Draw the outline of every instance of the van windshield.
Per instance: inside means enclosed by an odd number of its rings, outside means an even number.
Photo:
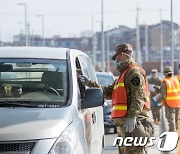
[[[67,64],[67,60],[60,60],[38,59],[0,59],[0,104],[3,102],[8,102],[13,103],[11,102],[20,103],[29,103],[34,105],[47,106],[52,106],[54,105],[58,107],[66,104],[68,96],[68,83]]]

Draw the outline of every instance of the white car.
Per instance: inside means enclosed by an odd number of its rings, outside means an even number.
[[[98,88],[91,88],[85,87],[77,80],[77,69],[81,69],[83,75],[87,76],[92,80],[97,81],[95,72],[91,62],[88,56],[82,52],[74,49],[37,47],[0,47],[0,153],[12,154],[96,154],[101,154],[104,146],[104,134],[103,111],[102,105],[104,101],[102,89]]]

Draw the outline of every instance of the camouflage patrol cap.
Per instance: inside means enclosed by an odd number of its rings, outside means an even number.
[[[152,68],[151,73],[156,74],[158,72],[157,69],[153,69]]]
[[[131,51],[132,53],[132,46],[129,44],[123,43],[125,44],[121,44],[116,47],[115,53],[112,57],[113,60],[115,60],[117,55],[122,52],[126,53],[127,51]]]
[[[168,66],[167,65],[164,69],[164,73],[172,73],[173,71],[172,72],[172,67]]]

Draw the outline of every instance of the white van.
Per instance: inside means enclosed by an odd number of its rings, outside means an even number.
[[[103,97],[103,93],[101,89],[84,87],[77,79],[77,68],[82,70],[82,74],[87,76],[92,80],[97,81],[94,69],[88,56],[82,52],[74,49],[37,47],[0,47],[0,153],[9,154],[101,154],[104,146],[104,135],[103,112],[102,106],[104,101]]]

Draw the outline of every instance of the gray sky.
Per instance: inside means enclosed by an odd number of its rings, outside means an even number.
[[[35,16],[39,14],[44,15],[45,21],[45,37],[50,37],[53,35],[59,35],[63,37],[79,36],[79,33],[85,30],[91,30],[92,24],[91,20],[92,14],[94,17],[94,31],[101,31],[101,26],[100,22],[101,18],[101,0],[0,0],[0,39],[6,41],[10,40],[11,36],[17,34],[22,30],[24,33],[24,6],[16,5],[19,3],[26,3],[27,5],[28,20],[30,23],[30,32],[34,31],[35,35],[36,34],[42,35],[42,24],[41,19],[42,18]],[[140,24],[146,23],[149,25],[158,23],[160,20],[159,10],[162,9],[162,20],[170,20],[170,0],[104,0],[104,29],[114,28],[120,25],[124,25],[129,27],[134,28],[136,24],[136,9],[138,3],[140,10],[141,8],[139,19]],[[173,0],[174,22],[180,24],[180,0]]]

